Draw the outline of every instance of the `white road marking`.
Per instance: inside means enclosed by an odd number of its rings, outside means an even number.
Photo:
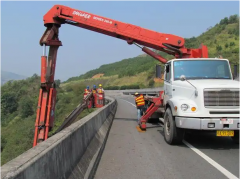
[[[219,164],[206,155],[202,152],[187,142],[188,141],[183,140],[183,143],[186,145],[200,156],[203,158],[209,163],[217,169],[227,177],[230,179],[238,179],[238,177],[237,177],[231,173]],[[135,107],[137,106],[128,101],[123,99],[120,99],[130,104]]]
[[[119,99],[122,100],[130,104],[135,107],[137,106],[128,101],[123,99]]]
[[[209,163],[217,169],[227,177],[230,179],[238,179],[238,177],[237,177],[231,173],[219,164],[206,155],[202,152],[190,144],[184,140],[183,139],[183,143],[186,145],[200,156],[203,158]]]

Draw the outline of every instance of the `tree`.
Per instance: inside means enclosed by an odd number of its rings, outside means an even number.
[[[72,88],[69,84],[67,87],[66,85],[66,92],[70,92],[74,90]]]
[[[25,118],[34,114],[33,107],[33,102],[29,97],[25,97],[21,99],[19,103],[20,105],[20,111],[21,117]]]
[[[235,23],[237,23],[239,19],[238,20],[238,15],[233,15],[229,17],[229,22],[230,24]]]
[[[33,77],[29,77],[28,80],[31,84],[33,82],[40,79],[40,75],[39,77],[36,73],[31,76]]]
[[[216,49],[218,52],[222,50],[222,46],[218,45],[217,45]]]
[[[226,24],[225,24],[221,26],[221,31],[225,30],[226,26]]]
[[[121,72],[118,76],[118,78],[120,78],[124,77],[124,76]]]
[[[40,77],[41,76],[38,76],[35,72],[31,78],[35,78],[36,79]]]
[[[228,22],[228,18],[226,17],[220,21],[220,25],[222,25],[226,24],[227,26]]]
[[[153,87],[155,82],[154,81],[152,78],[149,82],[149,87]]]
[[[83,84],[76,84],[72,86],[72,89],[75,95],[77,96],[81,96],[84,91],[85,87]]]
[[[61,83],[62,82],[58,79],[59,80],[55,80],[56,89],[57,88],[59,88]]]
[[[133,70],[131,70],[127,72],[127,76],[134,76],[135,75]]]
[[[234,35],[239,36],[239,28],[235,28],[237,29],[234,29],[233,34],[236,34]],[[235,38],[235,40],[236,40],[236,39]]]
[[[17,98],[15,94],[16,93],[9,92],[5,92],[7,93],[3,93],[1,96],[1,109],[3,114],[7,114],[12,113],[16,111],[18,107]]]
[[[235,43],[234,42],[230,42],[230,47],[235,46]]]

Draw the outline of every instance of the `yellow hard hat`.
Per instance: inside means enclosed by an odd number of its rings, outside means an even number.
[[[139,94],[137,91],[135,94],[135,96]]]
[[[103,85],[99,84],[99,88],[100,87]]]

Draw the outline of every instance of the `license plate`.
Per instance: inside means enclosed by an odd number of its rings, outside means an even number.
[[[233,119],[229,119],[224,118],[220,119],[220,124],[233,124]]]
[[[217,131],[216,136],[234,136],[234,131]]]

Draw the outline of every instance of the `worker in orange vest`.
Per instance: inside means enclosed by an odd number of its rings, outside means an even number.
[[[85,93],[89,93],[90,92],[89,87],[88,85],[86,89],[85,88]]]
[[[92,92],[94,93],[98,92],[97,91],[96,85],[93,85],[93,87]]]
[[[99,88],[97,90],[98,93],[104,93],[104,89],[103,89],[101,84],[99,84]]]
[[[145,109],[145,101],[143,95],[138,93],[137,91],[135,94],[135,101],[137,109],[137,112],[138,124],[140,124],[140,119],[142,116]]]

